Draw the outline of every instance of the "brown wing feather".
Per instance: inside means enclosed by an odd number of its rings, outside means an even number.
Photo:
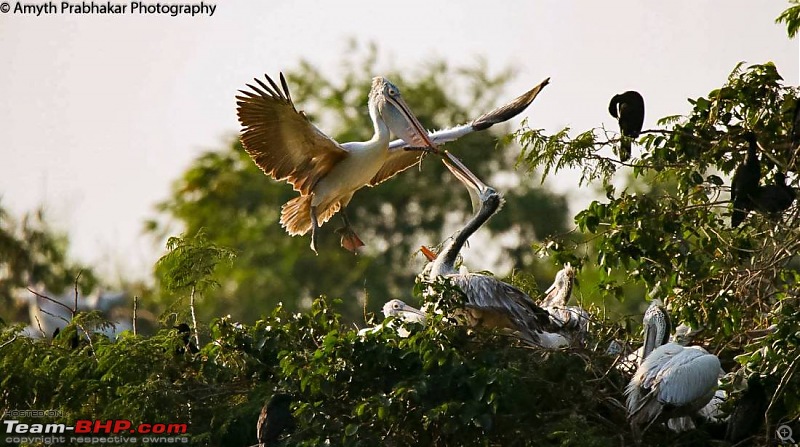
[[[424,154],[422,151],[408,151],[400,149],[401,150],[390,151],[389,155],[375,176],[370,180],[369,185],[374,186],[379,184],[391,178],[395,175],[419,163]]]
[[[282,89],[269,77],[265,75],[269,86],[260,80],[256,79],[257,86],[247,84],[251,91],[240,90],[241,95],[237,95],[237,114],[242,127],[241,140],[246,151],[257,165],[268,175],[280,181],[285,180],[303,195],[309,194],[319,180],[323,177],[341,160],[347,156],[347,151],[317,128],[301,113],[297,111],[292,101],[285,79],[281,73],[280,78]]]
[[[480,274],[469,273],[464,275],[451,275],[452,280],[464,291],[467,298],[467,305],[473,308],[506,314],[509,322],[513,323],[513,329],[532,333],[540,330],[549,323],[549,315],[547,311],[537,306],[528,295],[516,288],[493,277]]]

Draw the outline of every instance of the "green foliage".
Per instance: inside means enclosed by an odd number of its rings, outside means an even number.
[[[800,2],[797,0],[790,0],[789,3],[793,5],[781,13],[781,15],[776,19],[776,23],[785,23],[787,27],[787,33],[790,38],[795,38],[800,28]]]
[[[291,435],[291,445],[318,446],[329,440],[332,445],[614,445],[626,417],[618,400],[625,378],[610,368],[613,358],[582,350],[549,352],[525,347],[504,333],[473,330],[453,325],[441,314],[431,314],[429,326],[409,325],[410,337],[401,339],[391,327],[361,336],[344,324],[326,300],[316,300],[308,312],[292,314],[281,308],[250,326],[219,318],[211,324],[211,341],[194,355],[180,351],[182,340],[176,330],[161,330],[149,338],[125,333],[115,344],[99,334],[71,349],[68,339],[78,329],[71,324],[52,342],[15,337],[10,327],[0,334],[0,369],[5,373],[0,401],[1,409],[60,409],[61,416],[45,421],[70,423],[83,418],[124,418],[137,423],[165,421],[188,424],[192,445],[253,445],[256,417],[263,402],[276,391],[290,393],[298,430]],[[455,304],[454,299],[439,302],[445,313]]]
[[[230,250],[216,245],[208,241],[201,229],[194,237],[170,237],[167,242],[168,253],[158,260],[157,269],[165,273],[159,276],[163,281],[163,287],[167,290],[173,292],[185,291],[193,289],[201,293],[220,285],[212,276],[217,265],[224,261],[230,263],[236,255]]]

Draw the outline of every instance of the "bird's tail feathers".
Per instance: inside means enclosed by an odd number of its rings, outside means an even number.
[[[311,228],[311,204],[313,197],[312,195],[301,195],[284,204],[281,209],[281,213],[280,222],[282,227],[286,229],[287,233],[292,236],[299,235],[305,235]],[[318,207],[317,213],[317,221],[320,226],[329,220],[340,208],[340,201],[332,204],[323,204]]]
[[[622,136],[620,141],[619,154],[620,161],[625,162],[629,160],[631,156],[631,137]]]
[[[312,195],[302,195],[292,199],[283,205],[281,209],[281,213],[280,222],[282,227],[286,229],[287,233],[292,236],[299,235],[305,235],[311,228],[311,218],[310,216]]]

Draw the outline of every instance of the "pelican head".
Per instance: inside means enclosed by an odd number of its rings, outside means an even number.
[[[402,301],[397,299],[393,299],[385,303],[383,307],[383,313],[386,318],[393,317],[408,322],[415,322],[425,324],[425,314],[421,311],[408,305]]]
[[[650,305],[644,315],[643,323],[644,329],[644,344],[642,356],[642,360],[646,359],[649,354],[657,347],[666,344],[669,340],[671,329],[671,324],[669,316],[660,299],[653,299]]]
[[[566,263],[563,268],[556,275],[553,284],[545,291],[546,295],[542,305],[545,307],[564,307],[569,300],[572,289],[575,272],[570,263]]]
[[[373,79],[371,90],[369,94],[369,110],[377,124],[380,119],[393,134],[402,139],[412,147],[423,147],[435,150],[436,146],[430,138],[427,132],[410,109],[401,95],[399,88],[385,78],[378,76]]]

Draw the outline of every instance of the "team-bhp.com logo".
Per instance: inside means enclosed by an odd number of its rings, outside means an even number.
[[[185,436],[188,428],[186,423],[156,423],[152,424],[144,423],[134,425],[130,420],[118,419],[116,420],[78,420],[72,425],[53,423],[23,423],[18,420],[3,420],[7,442],[47,442],[43,438],[64,437],[59,442],[86,443],[106,442],[121,443],[156,443],[160,442],[181,443],[189,443],[189,438]],[[107,436],[113,436],[113,440]]]

